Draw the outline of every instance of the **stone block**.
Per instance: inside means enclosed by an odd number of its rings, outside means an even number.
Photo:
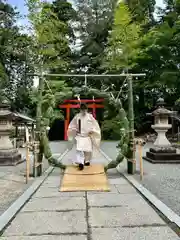
[[[116,187],[114,186],[116,185],[109,185],[110,189],[110,191],[109,192],[99,191],[88,191],[87,193],[91,195],[92,194],[108,194],[106,193],[111,194],[118,194],[118,191]]]
[[[154,147],[149,149],[150,152],[155,153],[176,153],[176,148],[169,146],[171,147]]]
[[[87,239],[86,235],[59,235],[55,236],[49,235],[42,235],[40,236],[21,236],[5,237],[1,237],[1,240],[87,240]]]
[[[119,176],[119,178],[110,179],[108,180],[110,184],[120,185],[124,184],[128,184],[127,180]]]
[[[149,207],[148,203],[138,194],[122,194],[124,195],[118,194],[114,194],[112,198],[112,194],[106,193],[102,193],[100,194],[88,194],[88,203],[90,207],[98,207],[109,206],[113,207],[116,206],[121,206],[128,207],[128,206],[141,209],[142,205],[144,207]]]
[[[58,178],[58,176],[49,177],[44,181],[43,186],[52,186],[57,187],[55,186],[60,186],[62,176],[61,178],[60,174]]]
[[[61,192],[59,191],[59,187],[41,187],[33,196],[33,198],[43,198],[60,197],[84,197],[85,195],[85,193],[83,192]]]
[[[135,188],[129,184],[121,184],[119,185],[115,185],[116,188],[120,194],[134,194],[132,193],[137,194],[137,192]]]
[[[21,154],[19,153],[17,149],[11,149],[9,150],[0,150],[0,166],[13,166],[17,165],[17,164],[22,162],[26,160],[21,158]]]
[[[100,227],[106,228],[128,226],[130,227],[134,225],[135,226],[152,225],[162,224],[160,225],[165,225],[164,221],[162,220],[152,208],[145,206],[140,205],[138,206],[139,207],[130,205],[130,207],[114,207],[106,208],[104,207],[100,208],[96,208],[94,207],[89,209],[89,222],[91,227],[97,227],[102,228]],[[133,199],[130,200],[133,201]]]
[[[178,240],[179,238],[169,227],[163,226],[161,227],[145,227],[123,228],[93,228],[92,231],[92,240],[142,240]]]
[[[76,210],[85,210],[86,207],[85,198],[81,197],[76,197],[72,198],[66,197],[60,198],[54,197],[56,198],[51,198],[49,201],[49,198],[34,198],[26,204],[22,211],[59,211]]]
[[[180,163],[180,154],[176,153],[176,149],[175,148],[170,146],[171,147],[156,147],[150,148],[150,150],[146,153],[146,157],[144,157],[144,159],[152,163]]]
[[[109,181],[110,187],[110,192],[107,193],[118,193],[118,191],[114,184],[111,184]],[[102,192],[101,191],[101,193],[102,193]]]
[[[171,163],[173,164],[176,163],[180,163],[180,154],[172,153],[159,153],[147,152],[145,157],[142,157],[146,160],[152,163],[169,163],[167,164]]]
[[[23,213],[19,213],[9,226],[5,231],[3,235],[4,236],[13,236],[36,235],[58,235],[65,233],[70,233],[68,234],[75,233],[80,233],[84,234],[87,233],[87,226],[85,217],[86,215],[85,211],[71,211],[67,212],[35,212]],[[18,240],[21,238],[19,236]]]

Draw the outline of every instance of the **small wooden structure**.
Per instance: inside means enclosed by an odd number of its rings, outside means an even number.
[[[80,100],[76,99],[73,99],[69,100],[65,100],[63,104],[59,105],[59,109],[60,108],[66,109],[66,114],[64,128],[64,140],[67,140],[67,132],[68,126],[70,122],[70,109],[79,108],[80,108],[80,103],[86,103],[88,107],[88,109],[92,109],[92,113],[95,119],[96,117],[96,109],[100,108],[104,108],[104,105],[102,104],[104,101],[104,99],[82,99]]]
[[[29,141],[31,142],[34,137],[34,130],[35,120],[25,115],[21,114],[17,112],[13,112],[13,124],[16,130],[15,131],[15,139],[14,137],[15,147],[17,148],[21,147],[25,147],[25,141],[26,143],[25,134],[25,128],[27,127],[31,129],[29,137],[30,137]]]

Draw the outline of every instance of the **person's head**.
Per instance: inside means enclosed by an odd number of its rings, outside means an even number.
[[[88,109],[87,105],[85,103],[81,103],[80,108],[80,112],[84,115],[87,113]]]

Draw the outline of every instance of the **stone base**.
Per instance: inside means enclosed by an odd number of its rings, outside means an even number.
[[[0,150],[0,166],[14,166],[24,161],[25,160],[21,158],[21,154],[19,153],[17,149],[13,149],[9,150]]]
[[[175,148],[171,146],[169,147],[156,147],[150,148],[150,152],[155,153],[176,153],[176,148]]]
[[[171,164],[180,163],[180,154],[178,154],[176,153],[176,149],[172,147],[166,147],[168,148],[162,147],[153,147],[155,148],[150,148],[150,151],[146,153],[146,157],[142,157],[146,160],[152,163],[166,163]]]

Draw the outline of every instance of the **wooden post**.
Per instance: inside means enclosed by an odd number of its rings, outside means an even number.
[[[68,127],[70,120],[70,106],[68,103],[66,111],[66,119],[65,126],[66,124],[65,135],[66,133],[65,137],[66,136],[65,140],[67,140],[67,133]]]
[[[68,122],[66,118],[64,121],[64,140],[67,140],[67,134],[68,126]]]
[[[18,134],[18,126],[16,121],[15,134],[15,146],[14,144],[15,148],[18,148],[17,144]]]
[[[34,125],[34,124],[33,122],[31,126],[32,132],[32,142],[34,142],[35,138]]]
[[[30,170],[30,165],[29,150],[29,143],[26,143],[26,184],[27,184],[29,180]]]
[[[35,178],[37,175],[36,166],[37,158],[37,154],[36,145],[34,141],[33,148],[33,177]]]
[[[91,104],[93,105],[93,116],[96,120],[96,107],[95,103]]]
[[[140,166],[140,178],[141,182],[143,178],[143,164],[142,151],[142,144],[143,143],[139,142],[139,152]]]
[[[37,177],[38,173],[38,166],[42,163],[38,163],[38,159],[39,149],[39,141],[34,141],[33,150],[34,159],[33,160],[33,177]]]
[[[29,127],[25,126],[25,130],[26,144],[26,185],[28,183],[30,172],[30,165],[29,150],[29,135],[28,128]]]

